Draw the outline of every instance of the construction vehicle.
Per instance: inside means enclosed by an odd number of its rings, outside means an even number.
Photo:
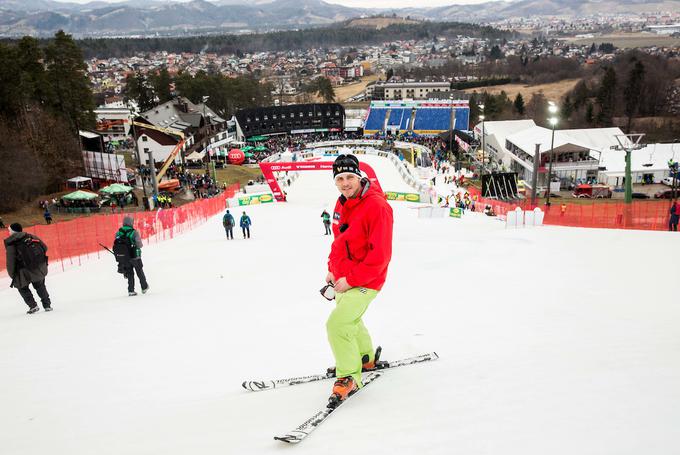
[[[156,185],[160,184],[161,179],[165,174],[170,165],[181,151],[185,142],[185,135],[180,131],[173,129],[158,127],[150,124],[132,121],[133,126],[145,129],[150,129],[162,132],[169,135],[173,135],[179,137],[179,141],[164,162],[160,169],[156,174]]]
[[[97,121],[96,128],[97,131],[102,132],[110,131],[114,126],[118,126],[123,125],[130,121],[127,119],[105,119],[103,120]]]

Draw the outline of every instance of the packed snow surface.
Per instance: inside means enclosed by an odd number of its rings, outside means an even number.
[[[326,381],[255,393],[240,388],[245,379],[271,379],[320,373],[333,363],[324,324],[333,304],[320,297],[331,238],[322,234],[321,210],[332,207],[337,194],[328,171],[303,174],[288,190],[289,203],[246,207],[253,222],[251,239],[226,240],[219,217],[173,240],[145,247],[142,253],[151,293],[130,298],[110,256],[47,277],[55,311],[28,316],[16,290],[4,287],[0,292],[0,453],[8,455],[41,454],[122,454],[207,455],[280,453],[287,449],[306,454],[508,454],[534,455],[680,454],[680,301],[678,297],[680,236],[671,233],[546,227],[506,231],[502,222],[479,214],[466,214],[463,219],[419,219],[411,203],[392,203],[395,217],[394,253],[386,285],[364,317],[376,345],[383,345],[383,359],[395,359],[436,350],[438,361],[391,370],[340,409],[299,446],[290,448],[272,438],[298,426],[324,405],[333,383]],[[376,166],[384,189],[397,191],[398,177],[385,166]],[[243,208],[231,208],[237,220]]]

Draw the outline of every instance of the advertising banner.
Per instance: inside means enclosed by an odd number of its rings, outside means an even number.
[[[450,207],[449,216],[452,217],[457,218],[461,218],[462,216],[462,209],[458,207],[452,207],[451,209]]]
[[[266,180],[272,190],[272,192],[277,201],[282,202],[285,200],[284,196],[274,176],[274,172],[279,172],[290,171],[294,172],[299,171],[322,170],[332,170],[333,162],[327,162],[316,161],[312,162],[261,162],[259,165]],[[360,162],[360,168],[366,175],[371,182],[379,191],[383,191],[381,188],[374,170],[366,162]]]
[[[107,180],[127,183],[128,179],[127,170],[125,164],[124,156],[115,154],[89,151],[83,151],[83,160],[85,167],[85,175],[89,177],[98,178]]]
[[[239,206],[255,205],[260,204],[273,202],[274,198],[271,193],[265,193],[267,194],[249,195],[243,196],[238,198],[239,202]]]
[[[389,192],[389,191],[385,193],[388,200],[403,201],[414,202],[420,202],[420,195],[416,193]]]

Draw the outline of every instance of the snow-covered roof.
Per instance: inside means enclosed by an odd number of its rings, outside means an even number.
[[[487,136],[494,135],[502,147],[504,146],[507,139],[533,157],[536,144],[540,144],[541,153],[550,150],[553,130],[536,125],[533,120],[509,120],[507,121],[484,121],[484,129]],[[587,129],[573,129],[555,130],[554,149],[569,145],[589,150],[608,150],[611,145],[619,145],[615,136],[624,133],[618,128],[591,128]],[[481,133],[481,122],[475,126],[476,133]]]
[[[544,153],[550,150],[552,145],[554,149],[569,145],[587,150],[598,150],[609,149],[610,146],[618,144],[615,137],[616,134],[623,134],[619,128],[604,128],[572,130],[555,130],[554,144],[552,144],[552,130],[545,127],[535,126],[507,136],[506,139],[522,149],[528,154],[532,156],[534,155],[536,144],[540,144],[540,152]]]
[[[495,135],[504,144],[504,138],[511,134],[524,130],[528,128],[536,127],[534,120],[509,120],[507,121],[484,121],[484,131],[486,135]],[[480,135],[482,131],[482,123],[480,122],[475,127],[475,131]]]

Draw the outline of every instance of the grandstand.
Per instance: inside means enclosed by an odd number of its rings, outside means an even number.
[[[244,138],[261,135],[265,136],[285,133],[289,134],[321,132],[338,132],[343,130],[345,119],[345,113],[342,105],[334,103],[318,103],[316,104],[302,104],[282,106],[273,106],[241,109],[237,111],[235,115],[237,122],[237,137]]]
[[[370,130],[372,135],[373,134],[378,131],[383,131],[385,128],[385,119],[389,109],[379,108],[369,108],[369,110],[365,124],[364,129],[366,135],[366,130]]]
[[[424,101],[375,101],[371,103],[365,120],[364,131],[365,136],[382,135],[397,135],[409,132],[420,135],[436,135],[451,129],[468,130],[469,126],[469,104],[467,100],[428,100]]]

